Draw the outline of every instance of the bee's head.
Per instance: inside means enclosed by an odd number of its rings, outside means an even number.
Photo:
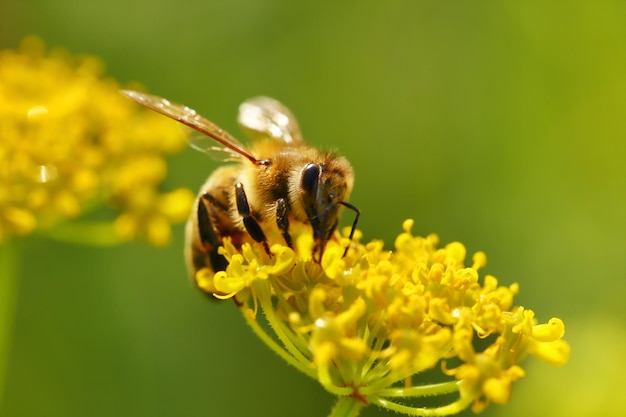
[[[314,252],[317,257],[316,261],[320,261],[327,241],[329,240],[337,226],[340,208],[348,198],[353,184],[353,174],[351,166],[346,159],[339,157],[332,157],[321,163],[312,162],[305,164],[301,171],[300,178],[300,192],[303,208],[312,227],[315,244]]]

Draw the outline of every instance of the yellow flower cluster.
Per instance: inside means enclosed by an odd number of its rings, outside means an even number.
[[[479,252],[473,255],[470,266],[465,266],[466,248],[456,241],[438,249],[438,236],[417,237],[411,234],[412,220],[403,223],[404,232],[396,238],[394,251],[384,250],[382,242],[350,243],[347,238],[330,240],[319,265],[312,260],[313,242],[310,231],[305,227],[293,231],[296,243],[296,250],[277,244],[271,246],[272,256],[268,256],[260,245],[246,244],[238,251],[226,238],[222,252],[229,262],[227,270],[214,274],[199,270],[199,281],[216,290],[221,298],[234,297],[252,328],[262,340],[292,365],[319,381],[327,390],[341,397],[350,397],[364,405],[373,404],[409,415],[447,415],[456,413],[470,406],[478,413],[489,403],[507,403],[513,381],[525,376],[519,361],[529,353],[553,365],[563,365],[569,357],[569,346],[562,339],[565,327],[560,319],[552,319],[546,324],[537,324],[532,311],[514,305],[513,298],[518,292],[518,285],[500,286],[496,278],[489,275],[480,278],[478,271],[486,264],[486,254]],[[404,405],[393,399],[452,394],[458,393],[450,404],[430,408]],[[448,382],[412,385],[412,376],[438,366]],[[259,306],[270,326],[257,322]],[[344,248],[349,245],[350,249],[344,258]]]
[[[115,81],[102,77],[103,65],[94,57],[73,57],[60,50],[46,51],[42,42],[36,38],[26,38],[18,50],[0,50],[0,187],[0,242],[10,235],[27,235],[36,230],[48,230],[103,203],[119,210],[120,214],[110,227],[112,235],[124,240],[142,237],[157,245],[165,244],[170,236],[170,223],[183,221],[187,217],[194,195],[188,190],[181,189],[168,193],[160,193],[157,188],[166,176],[165,154],[176,152],[184,147],[186,139],[174,122],[148,110],[142,109],[119,94],[119,87]]]

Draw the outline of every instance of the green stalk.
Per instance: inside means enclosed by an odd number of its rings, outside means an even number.
[[[374,394],[377,396],[385,398],[394,397],[410,397],[414,398],[419,397],[433,396],[449,394],[459,391],[460,385],[460,381],[450,381],[448,382],[420,385],[408,387],[396,387],[380,389],[375,391],[369,392],[368,387],[364,387],[361,391],[361,393],[366,395],[370,394]]]
[[[410,416],[419,417],[438,417],[447,416],[459,413],[468,407],[473,401],[475,399],[469,396],[465,397],[461,397],[457,400],[447,405],[437,407],[429,408],[413,407],[404,405],[381,398],[372,396],[367,398],[371,401],[371,403],[398,413]]]
[[[19,266],[20,242],[8,237],[0,246],[0,410],[1,412],[6,388],[7,375],[13,328],[14,317],[15,313],[19,278]]]
[[[312,378],[315,379],[316,375],[314,369],[308,365],[308,362],[303,363],[290,354],[287,350],[281,347],[272,337],[268,335],[256,321],[256,320],[249,317],[244,313],[244,318],[255,334],[273,351],[289,364],[293,366],[300,371]]]
[[[364,403],[355,398],[347,396],[339,396],[335,404],[328,417],[357,417],[360,413],[360,411],[364,405]]]

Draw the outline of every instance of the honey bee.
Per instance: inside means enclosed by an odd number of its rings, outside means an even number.
[[[255,141],[249,149],[224,130],[186,106],[174,103],[160,97],[123,89],[122,94],[144,106],[192,128],[206,136],[190,140],[190,145],[201,152],[224,155],[228,161],[238,161],[236,165],[225,165],[212,172],[199,192],[186,228],[186,260],[190,274],[195,277],[198,270],[209,267],[213,272],[226,269],[226,259],[217,251],[225,236],[229,236],[236,248],[249,241],[259,242],[270,257],[268,236],[281,235],[287,246],[293,248],[293,241],[289,231],[290,224],[297,222],[310,225],[315,244],[312,258],[319,263],[327,242],[331,239],[337,227],[341,208],[346,207],[354,211],[355,215],[349,238],[353,237],[360,214],[360,210],[347,201],[353,188],[354,176],[350,162],[333,152],[318,150],[303,141],[298,122],[289,109],[272,98],[258,97],[247,100],[239,107],[238,122],[243,131]]]

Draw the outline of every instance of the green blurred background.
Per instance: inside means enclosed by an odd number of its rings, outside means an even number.
[[[536,311],[541,322],[555,316],[564,318],[573,355],[567,367],[555,369],[534,359],[526,361],[527,377],[516,383],[509,407],[491,406],[484,415],[609,416],[626,415],[621,370],[625,369],[626,225],[626,2],[523,2],[403,1],[298,2],[261,0],[201,1],[138,1],[2,0],[0,7],[0,48],[14,48],[25,35],[39,34],[49,46],[61,46],[76,54],[98,55],[106,62],[108,73],[123,83],[139,81],[154,93],[191,106],[237,135],[236,108],[243,99],[262,93],[282,100],[295,112],[310,143],[338,148],[353,164],[357,179],[351,201],[364,211],[360,225],[367,239],[384,238],[389,245],[406,217],[416,219],[415,233],[438,233],[443,241],[460,240],[472,252],[483,249],[490,259],[486,270],[506,284],[519,281],[522,290],[517,302]],[[172,246],[157,250],[140,243],[109,249],[70,246],[35,238],[27,240],[2,416],[326,416],[334,399],[318,385],[282,362],[252,335],[232,303],[210,303],[188,283],[182,259],[182,227],[177,228]],[[171,159],[167,189],[183,186],[196,189],[217,164],[205,156],[188,150]],[[369,407],[363,416],[392,415]]]

